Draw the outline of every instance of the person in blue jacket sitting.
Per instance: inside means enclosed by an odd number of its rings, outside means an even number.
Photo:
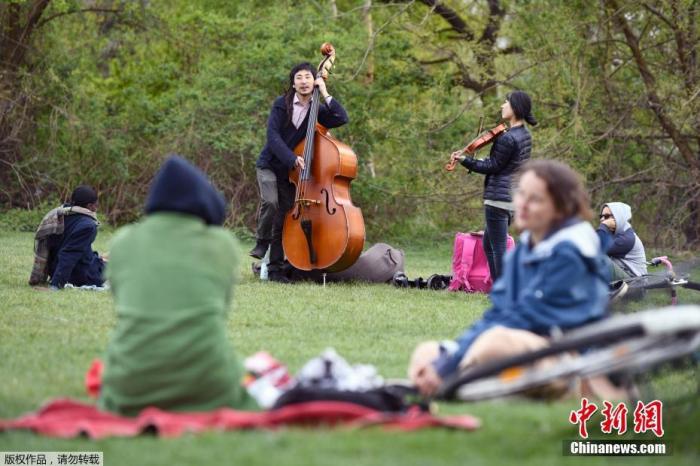
[[[549,343],[547,338],[555,327],[564,330],[577,327],[605,317],[608,298],[609,271],[595,231],[586,220],[592,217],[587,194],[579,177],[572,169],[563,163],[547,160],[530,161],[523,167],[514,196],[516,227],[522,232],[518,246],[506,255],[503,275],[495,282],[490,297],[493,306],[456,340],[443,343],[427,342],[418,346],[414,352],[409,367],[409,376],[423,395],[432,396],[444,379],[456,372],[459,368],[544,347]]]
[[[612,280],[618,280],[645,275],[647,274],[647,268],[645,250],[642,242],[630,224],[632,216],[631,206],[621,202],[611,202],[603,205],[600,216],[600,224],[597,231],[602,244],[609,259],[608,265],[612,275]]]
[[[92,248],[92,244],[96,238],[98,222],[95,214],[98,204],[98,198],[94,189],[88,186],[78,186],[72,193],[70,203],[65,204],[64,208],[74,206],[84,208],[64,217],[64,227],[63,234],[50,237],[49,242],[49,257],[48,268],[50,279],[50,289],[63,289],[67,283],[77,286],[89,285],[102,286],[104,282],[103,274],[105,262]]]

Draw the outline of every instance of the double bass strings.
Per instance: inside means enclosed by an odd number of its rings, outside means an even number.
[[[297,202],[301,202],[300,206],[302,219],[304,217],[304,210],[303,199],[306,199],[308,180],[310,177],[311,166],[313,161],[314,139],[319,105],[319,89],[315,87],[312,98],[308,123],[306,137],[306,142],[304,148],[304,158],[305,166],[301,171],[298,186]]]
[[[304,168],[299,171],[296,196],[295,197],[295,201],[298,205],[299,213],[302,214],[303,204],[300,203],[300,199],[304,199],[306,185],[305,180],[307,176],[309,140],[309,126],[307,126],[307,133],[306,131],[304,150],[303,157],[305,164]],[[309,111],[312,112],[313,108],[313,101],[312,105]],[[309,119],[311,119],[311,113],[309,115]]]
[[[304,220],[304,201],[306,198],[307,187],[311,172],[311,166],[313,161],[314,141],[318,112],[320,106],[319,97],[320,92],[317,86],[314,86],[309,112],[303,159],[305,164],[304,168],[300,172],[295,197],[295,201],[300,217]],[[324,48],[329,45],[332,52],[332,46],[324,43],[322,46],[322,53],[326,56],[319,65],[316,76],[316,78],[323,77],[323,71],[329,62],[332,67],[334,61],[331,53],[324,52]]]

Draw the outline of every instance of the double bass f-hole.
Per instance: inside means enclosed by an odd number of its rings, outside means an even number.
[[[334,206],[331,211],[330,204],[330,198],[328,190],[324,188],[320,190],[322,194],[325,194],[325,205],[326,211],[329,215],[333,215],[335,214],[337,209]]]
[[[294,220],[299,219],[300,215],[303,208],[307,208],[313,205],[318,205],[322,203],[322,201],[311,199],[299,199],[296,203],[292,216]],[[330,208],[330,194],[326,188],[322,188],[320,192],[325,196],[325,201],[324,203],[326,212],[330,215],[335,215],[337,209],[334,207]]]

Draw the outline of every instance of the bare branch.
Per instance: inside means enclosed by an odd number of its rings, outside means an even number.
[[[90,12],[93,13],[120,13],[121,11],[117,9],[99,8],[87,8],[81,9],[68,11],[54,14],[42,20],[37,24],[36,29],[40,28],[49,22],[59,17],[73,14]]]
[[[430,7],[432,11],[433,11],[444,19],[451,27],[454,31],[467,40],[473,40],[475,36],[473,32],[466,23],[456,11],[445,5],[441,2],[437,0],[420,0],[426,5]]]
[[[489,12],[488,22],[480,38],[479,37],[478,43],[485,43],[492,47],[495,43],[502,21],[505,15],[505,10],[502,9],[498,0],[488,0]]]
[[[659,10],[656,8],[648,4],[648,2],[644,2],[643,1],[642,6],[654,15],[656,16],[664,22],[670,27],[673,29],[674,27],[673,23]]]
[[[607,5],[613,10],[611,19],[616,26],[621,30],[630,49],[635,59],[636,64],[645,86],[649,105],[653,111],[662,127],[671,137],[674,143],[685,160],[689,169],[696,173],[700,172],[700,165],[693,151],[687,141],[680,136],[680,132],[676,126],[667,114],[662,102],[657,92],[656,80],[653,74],[652,74],[639,46],[639,38],[635,35],[618,5],[616,0],[606,0]]]
[[[443,58],[438,58],[430,60],[419,60],[420,65],[430,65],[443,63],[451,61],[453,59],[450,57],[441,57]]]
[[[392,22],[401,15],[413,4],[415,0],[411,0],[405,5],[396,13],[391,17],[376,30],[372,34],[369,40],[369,42],[362,59],[355,72],[349,79],[351,81],[355,79],[359,74],[365,63],[370,53],[373,49],[376,38],[380,32],[381,32]]]
[[[517,46],[510,46],[500,50],[500,54],[506,55],[518,53],[523,53],[524,50],[521,47]]]
[[[13,20],[17,23],[12,25],[11,30],[12,40],[15,46],[7,56],[7,60],[12,68],[16,69],[24,60],[27,48],[27,43],[31,34],[44,11],[51,0],[36,0],[29,9],[29,13],[24,27],[20,31],[19,20],[19,5],[13,3],[11,12],[13,15]]]

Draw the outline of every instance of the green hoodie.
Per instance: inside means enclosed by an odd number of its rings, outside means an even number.
[[[238,255],[236,242],[229,232],[219,226],[209,226],[196,216],[172,212],[155,212],[136,224],[123,228],[115,235],[110,252],[107,274],[113,292],[117,316],[117,325],[111,337],[105,356],[105,369],[99,403],[100,408],[126,415],[135,415],[148,406],[179,411],[204,411],[224,407],[243,409],[257,409],[256,405],[241,385],[243,370],[227,337],[226,328]]]

